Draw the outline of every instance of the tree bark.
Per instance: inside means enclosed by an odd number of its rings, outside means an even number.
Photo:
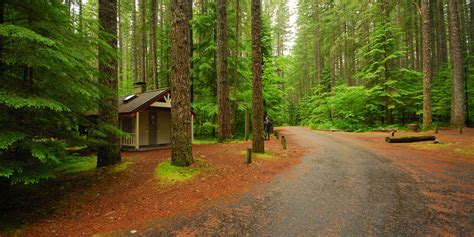
[[[461,43],[461,36],[458,10],[457,7],[457,0],[449,0],[449,16],[450,20],[449,24],[450,34],[450,52],[451,56],[452,76],[452,94],[451,98],[452,102],[451,115],[451,125],[457,127],[461,127],[465,126],[465,89],[463,73],[462,48]]]
[[[141,21],[141,28],[140,26],[141,32],[141,41],[140,48],[141,46],[140,57],[140,81],[142,82],[146,82],[146,32],[146,28],[145,26],[146,22],[145,17],[146,19],[146,5],[145,7],[146,0],[141,0],[140,5],[141,15],[140,13]]]
[[[171,0],[172,21],[171,40],[171,82],[172,103],[171,111],[172,131],[171,147],[172,151],[171,160],[173,165],[182,166],[187,166],[193,163],[193,159],[192,155],[191,118],[190,87],[190,67],[191,63],[190,52],[190,18],[188,9],[191,2],[188,0]]]
[[[409,137],[386,137],[385,140],[388,143],[407,143],[411,142],[428,141],[432,141],[436,140],[436,137],[434,136],[411,136]]]
[[[218,137],[219,142],[222,142],[226,140],[230,139],[230,115],[229,88],[229,84],[228,79],[229,75],[227,59],[227,0],[217,0],[217,62],[216,66],[217,76],[218,103],[218,124],[219,128]]]
[[[3,40],[3,36],[0,35],[0,59],[3,59],[1,60],[0,61],[0,80],[2,80],[4,75],[4,70],[3,57],[4,45]],[[2,1],[4,0],[0,1],[0,24],[3,24],[4,22],[5,3],[5,1]]]
[[[131,45],[132,55],[132,78],[134,82],[138,81],[138,54],[137,45],[138,41],[137,28],[137,17],[136,0],[132,0],[132,41]]]
[[[157,0],[151,0],[151,30],[151,35],[150,39],[151,43],[151,56],[152,58],[151,63],[152,71],[153,89],[157,89],[159,86],[158,77],[157,66],[158,68],[157,61],[157,37],[156,39],[157,30],[156,32],[157,26]]]
[[[108,124],[115,127],[118,127],[118,114],[117,91],[118,82],[117,67],[117,59],[108,55],[104,47],[99,46],[98,52],[100,77],[99,78],[99,82],[107,88],[110,88],[112,93],[104,95],[99,102],[99,110],[98,117],[99,127],[103,127],[103,125]],[[100,37],[105,41],[115,50],[117,50],[117,0],[99,0],[99,5],[98,9],[99,13],[99,24],[105,34],[101,34]],[[114,134],[110,132],[106,132],[106,140],[107,144],[99,146],[97,154],[97,167],[109,166],[121,162],[120,143],[120,139]]]
[[[444,0],[438,0],[437,2],[438,4],[437,11],[437,22],[438,20],[437,29],[437,39],[438,53],[437,53],[439,66],[441,67],[446,65],[448,61],[447,45],[446,34],[445,21],[444,4]]]
[[[315,44],[316,42],[315,49],[315,54],[316,74],[316,80],[318,88],[318,93],[320,93],[321,87],[322,68],[321,59],[321,44],[320,25],[319,0],[317,0],[316,3],[315,10],[316,24],[315,35],[316,33],[315,40]]]
[[[236,42],[234,60],[233,82],[233,92],[234,98],[233,111],[233,115],[231,131],[232,134],[235,134],[237,121],[238,109],[238,97],[237,93],[238,89],[238,71],[239,67],[240,47],[240,0],[235,0],[236,22]]]
[[[429,0],[421,0],[421,13],[422,21],[423,49],[423,111],[423,125],[424,129],[430,129],[432,125],[432,109],[431,102],[432,104],[431,91],[432,69],[432,57],[431,53],[432,45],[431,38],[432,40],[430,29],[431,31],[431,25],[430,18],[431,20],[430,11]]]
[[[252,100],[252,131],[253,135],[252,148],[253,152],[258,153],[264,153],[263,123],[264,122],[263,105],[262,75],[262,67],[263,61],[261,31],[262,26],[261,17],[261,0],[252,0],[251,5],[251,21],[252,27],[251,31],[252,37],[252,59],[253,89]]]

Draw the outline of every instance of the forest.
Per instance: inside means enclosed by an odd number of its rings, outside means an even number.
[[[300,125],[322,130],[369,131],[373,129],[402,128],[414,122],[427,131],[436,127],[472,127],[474,112],[474,3],[470,0],[221,0],[1,0],[0,5],[0,129],[0,183],[29,184],[55,176],[54,167],[71,159],[71,149],[80,147],[97,152],[97,168],[120,162],[120,138],[128,135],[118,128],[117,97],[131,95],[137,82],[146,83],[147,92],[169,87],[173,96],[171,111],[172,125],[171,147],[173,164],[183,166],[193,163],[190,127],[196,137],[215,138],[220,142],[252,138],[254,152],[264,152],[263,131],[263,117],[271,118],[274,126]],[[99,111],[97,120],[86,116],[92,111]],[[191,125],[191,111],[197,115]]]

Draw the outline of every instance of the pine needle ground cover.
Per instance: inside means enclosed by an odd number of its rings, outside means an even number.
[[[265,143],[266,151],[273,155],[275,160],[256,159],[249,166],[243,162],[243,156],[239,153],[251,145],[251,141],[235,144],[193,145],[193,156],[197,161],[188,171],[182,173],[170,166],[169,158],[171,153],[169,149],[153,150],[141,152],[122,152],[124,162],[112,168],[66,174],[38,185],[36,196],[22,195],[20,190],[0,207],[0,232],[3,236],[4,226],[10,226],[10,231],[17,230],[26,235],[39,236],[50,236],[53,229],[69,236],[90,235],[134,228],[138,225],[186,211],[194,211],[208,202],[225,202],[252,190],[253,186],[269,182],[273,176],[289,169],[298,163],[305,149],[294,144],[292,138],[288,135],[288,150],[282,150],[279,140],[273,139]],[[178,180],[184,176],[185,181],[164,185],[156,177],[157,171],[165,171],[167,176]],[[23,206],[20,210],[16,210],[15,206],[20,200]],[[128,167],[122,172],[109,172],[123,167]],[[89,165],[93,163],[94,158],[88,158]],[[170,175],[178,172],[178,177]],[[78,167],[87,166],[85,162]],[[19,200],[19,195],[25,198]]]

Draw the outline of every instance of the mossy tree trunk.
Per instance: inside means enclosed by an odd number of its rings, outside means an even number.
[[[111,89],[111,93],[104,93],[104,94],[99,103],[99,112],[98,116],[99,126],[108,124],[118,128],[118,113],[117,94],[118,80],[117,65],[118,63],[116,58],[106,53],[107,49],[99,46],[98,54],[99,58],[99,69],[100,73],[99,80],[104,87]],[[101,27],[105,34],[101,34],[100,37],[109,44],[110,47],[115,50],[117,49],[117,0],[99,0],[99,22]],[[107,145],[102,145],[98,148],[97,157],[97,167],[109,166],[121,162],[120,141],[119,137],[111,132],[107,132],[106,137]]]
[[[193,163],[192,151],[191,118],[190,83],[191,76],[190,71],[191,62],[190,53],[190,35],[191,31],[189,10],[191,2],[188,0],[171,0],[172,21],[171,42],[171,89],[172,97],[171,108],[172,134],[171,143],[172,153],[171,160],[173,165],[182,166],[187,166]]]
[[[452,89],[451,106],[452,104],[451,113],[451,125],[457,127],[461,127],[465,126],[465,87],[463,73],[463,61],[462,57],[461,36],[458,8],[457,5],[458,0],[449,0],[449,18],[450,40],[451,66],[452,64]]]
[[[432,125],[432,109],[431,102],[432,104],[431,91],[432,69],[432,58],[431,54],[432,50],[431,33],[431,23],[430,21],[431,17],[430,15],[429,0],[422,0],[421,3],[422,30],[423,40],[423,89],[423,129],[430,129]]]
[[[262,49],[261,28],[262,24],[261,19],[261,0],[252,0],[251,10],[252,38],[252,65],[253,83],[252,106],[252,127],[253,139],[252,148],[253,152],[258,153],[264,153],[263,123],[264,122],[263,113],[263,102],[262,79],[262,66],[263,62]]]
[[[229,84],[228,80],[229,76],[227,56],[228,47],[227,46],[227,0],[218,0],[217,3],[217,56],[217,62],[216,67],[217,75],[218,105],[218,127],[219,125],[218,138],[219,142],[222,142],[226,140],[230,139],[231,134],[230,125],[230,112],[229,89]]]

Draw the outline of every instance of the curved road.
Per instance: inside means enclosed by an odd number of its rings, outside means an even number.
[[[300,163],[290,171],[278,176],[259,194],[242,197],[238,203],[223,207],[213,207],[206,211],[191,217],[177,217],[154,224],[144,235],[175,235],[180,234],[258,236],[325,236],[329,235],[358,236],[374,235],[381,236],[414,236],[435,234],[431,227],[436,225],[436,219],[426,206],[427,200],[419,193],[414,180],[393,165],[386,159],[345,139],[313,132],[299,127],[294,127],[286,129],[286,134],[293,141],[310,150]]]

